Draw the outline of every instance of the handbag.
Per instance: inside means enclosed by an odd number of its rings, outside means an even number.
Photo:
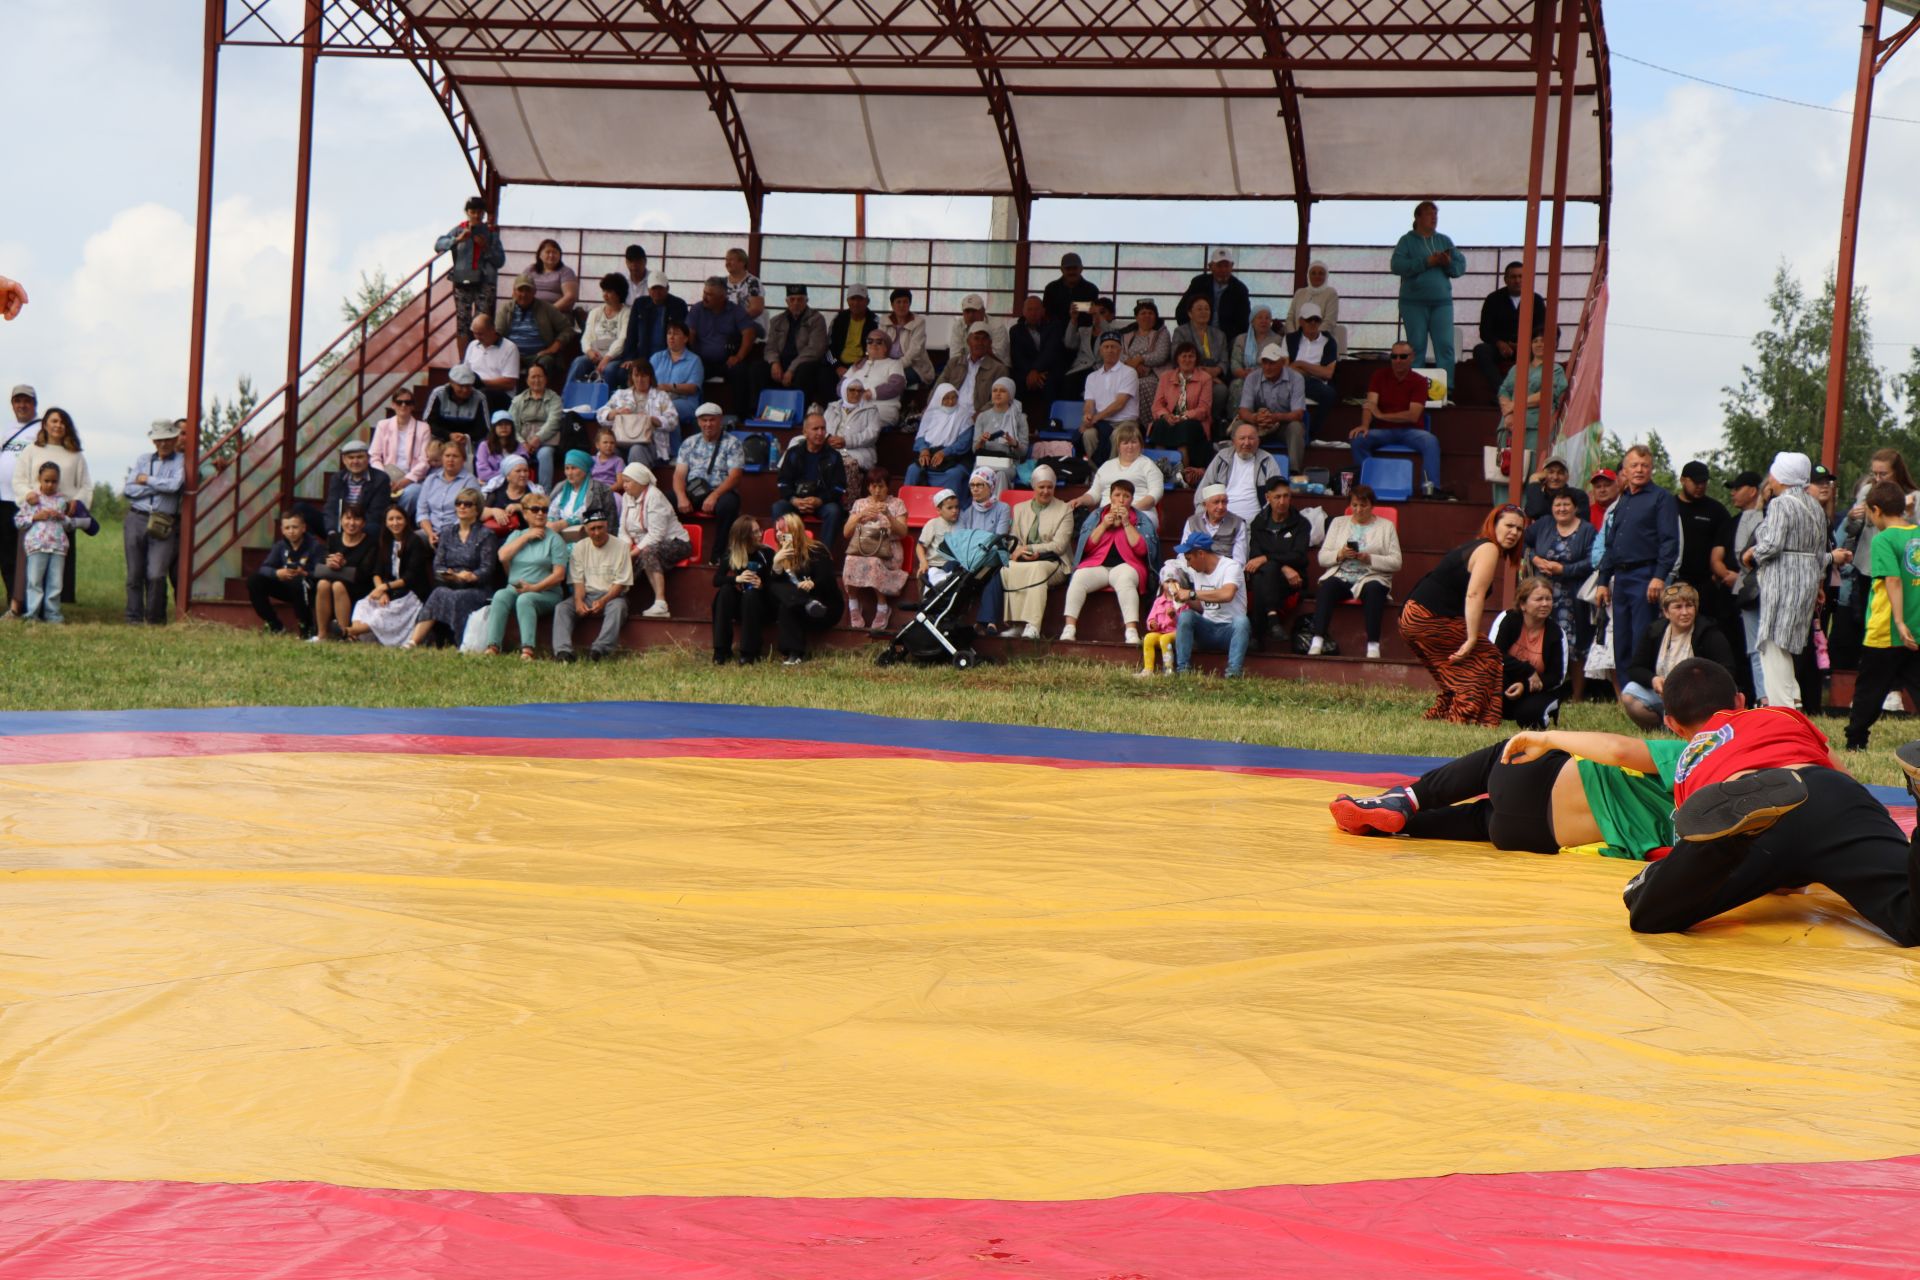
[[[480,607],[470,614],[462,633],[459,644],[459,651],[463,653],[480,653],[485,651],[490,608],[489,604]]]
[[[883,559],[887,558],[892,536],[888,526],[879,522],[867,521],[857,526],[848,542],[846,555]]]
[[[163,541],[173,538],[176,528],[176,516],[169,513],[153,512],[148,515],[147,534],[148,540]]]

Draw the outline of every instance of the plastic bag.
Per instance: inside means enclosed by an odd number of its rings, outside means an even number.
[[[469,616],[459,643],[459,650],[464,653],[481,653],[486,649],[490,604],[481,606]]]

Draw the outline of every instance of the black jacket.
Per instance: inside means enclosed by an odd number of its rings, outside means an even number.
[[[1063,329],[1070,316],[1072,304],[1076,302],[1093,303],[1101,296],[1098,288],[1083,275],[1079,282],[1071,285],[1061,276],[1046,285],[1042,297],[1047,319]]]
[[[1062,340],[1063,324],[1048,318],[1042,324],[1037,335],[1023,320],[1012,325],[1009,332],[1009,348],[1011,375],[1016,385],[1016,394],[1027,391],[1025,380],[1028,373],[1036,371],[1048,376],[1057,369],[1065,352]]]
[[[392,501],[391,479],[384,469],[370,466],[365,476],[361,496],[368,530],[373,531],[382,529],[385,514]],[[324,517],[327,533],[331,535],[339,531],[340,510],[347,498],[347,473],[344,468],[334,473],[329,483],[324,504]]]
[[[1501,288],[1490,293],[1483,302],[1479,326],[1480,339],[1484,343],[1491,344],[1500,341],[1518,344],[1518,308],[1505,289]],[[1545,299],[1536,292],[1533,316],[1533,328],[1535,335],[1545,331]]]
[[[809,456],[817,463],[815,484],[822,490],[817,495],[827,502],[838,503],[843,501],[846,488],[846,472],[840,451],[824,445],[818,454],[810,455],[803,438],[796,438],[794,444],[783,454],[777,476],[778,490],[783,498],[792,499],[796,487],[807,477]]]
[[[843,310],[834,317],[829,327],[826,361],[837,369],[844,366],[842,355],[854,320],[849,310]],[[876,325],[877,319],[870,310],[860,323],[859,339],[863,349],[866,336]]]
[[[1290,510],[1282,524],[1274,525],[1270,509],[1264,505],[1249,525],[1248,559],[1265,556],[1273,567],[1293,567],[1304,583],[1307,576],[1311,537],[1311,525],[1299,511]]]
[[[1510,650],[1522,631],[1523,618],[1519,609],[1504,610],[1496,619],[1493,631],[1493,642],[1502,655],[1502,687],[1525,682],[1538,673],[1544,690],[1552,693],[1563,687],[1569,678],[1566,638],[1560,627],[1549,617],[1542,643],[1542,662],[1544,670],[1537,673],[1530,663],[1510,656]]]
[[[1251,297],[1246,285],[1236,276],[1231,276],[1212,315],[1212,324],[1223,332],[1229,340],[1245,335],[1251,324]],[[1193,278],[1176,309],[1175,324],[1186,324],[1192,299],[1203,297],[1211,301],[1213,297],[1213,278],[1210,272],[1201,272]]]
[[[632,303],[626,337],[619,359],[624,363],[639,360],[649,360],[654,353],[665,346],[663,325],[661,340],[657,347],[651,339],[657,307],[648,293]],[[663,305],[666,321],[688,324],[688,302],[670,293]]]
[[[401,554],[401,580],[407,591],[424,603],[436,585],[433,570],[434,548],[422,537],[410,535],[405,539]],[[372,573],[383,580],[391,581],[391,547],[387,545],[390,535],[382,529]],[[394,598],[403,593],[390,585],[389,595]]]
[[[1660,647],[1668,630],[1668,620],[1663,616],[1656,618],[1640,636],[1624,674],[1625,679],[1651,689]],[[1703,617],[1696,616],[1693,644],[1693,655],[1709,660],[1732,672],[1734,660],[1730,645],[1715,624]]]

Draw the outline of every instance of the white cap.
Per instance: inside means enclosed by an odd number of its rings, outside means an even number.
[[[655,478],[649,468],[640,463],[629,463],[621,473],[624,478],[644,487],[655,483]]]
[[[1276,361],[1285,360],[1289,358],[1284,348],[1279,343],[1269,343],[1259,351],[1259,359],[1266,361]]]
[[[452,384],[471,387],[477,382],[476,376],[469,366],[463,363],[454,365],[449,371],[448,380]]]
[[[986,304],[983,298],[977,294],[969,294],[961,300],[961,310],[986,310]]]
[[[173,420],[156,420],[151,424],[148,434],[150,440],[155,441],[170,439],[177,439],[182,433],[180,428]]]
[[[707,416],[722,416],[723,410],[714,402],[704,402],[697,407],[695,414],[696,418]]]
[[[932,501],[936,508],[949,499],[957,499],[957,495],[951,488],[943,488],[934,493]]]
[[[864,300],[870,300],[870,295],[867,287],[863,284],[857,284],[852,286],[847,290],[846,297],[850,299],[854,297],[858,297]]]
[[[1227,488],[1224,484],[1215,483],[1202,488],[1197,495],[1199,499],[1203,503],[1215,497],[1226,497],[1228,492]]]
[[[1231,264],[1234,260],[1232,250],[1222,247],[1212,251],[1209,258],[1209,264],[1225,262]]]
[[[969,337],[977,333],[991,335],[991,328],[983,321],[974,321],[968,326],[967,333]]]
[[[31,385],[25,384],[18,384],[12,387],[10,398],[26,397],[37,401],[37,393]]]
[[[672,286],[666,279],[657,273],[650,274],[647,287],[649,291],[656,288],[665,290],[671,294]]]
[[[1299,310],[1298,315],[1301,322],[1310,319],[1323,319],[1322,310],[1315,304],[1306,302]]]

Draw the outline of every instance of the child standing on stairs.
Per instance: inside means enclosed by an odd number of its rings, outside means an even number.
[[[1176,602],[1171,593],[1175,587],[1191,590],[1192,583],[1185,573],[1176,573],[1161,581],[1160,592],[1148,614],[1142,640],[1143,668],[1137,675],[1150,678],[1158,668],[1161,674],[1171,676],[1175,671],[1175,638],[1179,614],[1191,608],[1191,604]]]

